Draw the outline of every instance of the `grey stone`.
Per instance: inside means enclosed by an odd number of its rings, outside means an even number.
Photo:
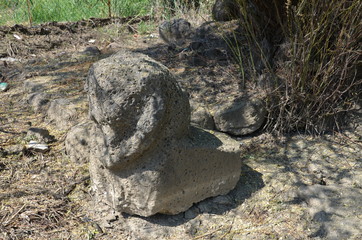
[[[176,214],[186,210],[195,203],[209,197],[225,194],[234,188],[240,176],[241,162],[238,142],[221,133],[212,133],[196,127],[190,127],[190,108],[187,97],[181,90],[176,81],[167,68],[149,57],[139,53],[134,53],[124,50],[108,58],[97,62],[91,67],[87,80],[86,89],[88,93],[90,117],[95,123],[90,133],[92,140],[90,146],[90,172],[95,200],[101,203],[105,202],[119,212],[148,216],[158,213],[171,214]]]
[[[188,219],[192,219],[196,217],[198,217],[196,216],[200,213],[198,208],[194,207],[191,207],[191,208],[186,211],[185,210],[184,217],[184,218]]]
[[[93,56],[97,56],[101,54],[101,52],[98,47],[94,46],[89,46],[91,47],[87,47],[82,53],[86,55]]]
[[[174,19],[170,21],[166,21],[160,24],[159,29],[159,35],[161,39],[170,45],[174,45],[181,46],[185,45],[187,40],[190,39],[193,34],[193,29],[191,25],[187,20],[181,18],[179,19]]]
[[[30,93],[27,98],[27,103],[30,104],[35,112],[42,112],[47,110],[48,109],[51,95],[46,93],[42,93],[37,92],[33,93]]]
[[[240,18],[240,7],[237,1],[235,0],[216,0],[214,6],[213,4],[212,12],[212,16],[215,21],[229,21],[231,20]]]
[[[259,129],[265,121],[266,113],[266,109],[265,109],[262,101],[256,98],[244,98],[240,100],[233,103],[228,103],[220,107],[215,113],[214,118],[216,129],[234,135],[244,135],[252,133]]]
[[[75,104],[70,101],[67,99],[56,99],[52,101],[51,101],[49,107],[47,111],[47,115],[50,122],[55,124],[58,129],[59,130],[64,131],[62,130],[67,130],[76,124],[78,116],[77,111]]]
[[[188,61],[188,64],[192,66],[207,66],[208,63],[207,62],[205,58],[203,57],[201,57],[197,55],[194,55],[190,57]]]
[[[34,81],[31,79],[32,80],[28,80],[24,81],[24,82],[23,86],[26,92],[31,93],[42,91],[44,88],[44,84],[43,84],[39,82]]]
[[[105,136],[104,140],[109,149],[109,158],[104,159],[106,166],[110,168],[122,162],[126,163],[136,158],[150,147],[158,142],[160,138],[177,138],[187,134],[190,120],[190,109],[187,97],[183,93],[166,67],[143,55],[121,51],[111,57],[94,64],[89,73],[86,86],[88,93],[90,118],[98,124]]]
[[[227,60],[227,55],[221,50],[217,48],[213,48],[209,49],[205,49],[201,54],[207,59]]]
[[[202,41],[194,41],[190,43],[189,47],[192,51],[196,51],[201,48],[205,47],[206,44]]]
[[[83,163],[88,161],[90,156],[90,148],[91,134],[91,130],[94,124],[93,122],[89,121],[87,122],[81,123],[72,127],[68,132],[65,141],[65,145],[66,153],[73,162],[76,162]]]
[[[228,148],[224,146],[230,144],[226,141],[220,141],[220,137],[216,137],[209,133],[193,127],[189,138],[182,141],[172,141],[163,143],[160,149],[147,152],[139,161],[139,165],[133,164],[118,171],[111,171],[105,167],[100,160],[96,161],[91,158],[90,170],[95,189],[99,194],[102,199],[107,199],[116,209],[120,211],[143,216],[149,216],[156,213],[175,214],[187,210],[194,203],[209,197],[227,193],[235,187],[240,175],[240,160],[237,153],[238,146],[234,145]]]
[[[212,130],[215,128],[215,124],[213,118],[205,105],[197,103],[193,101],[190,102],[191,106],[191,122],[194,123],[203,128]]]
[[[27,137],[37,141],[41,143],[49,143],[54,141],[54,136],[52,136],[50,135],[48,130],[47,129],[39,128],[29,128],[27,132]]]

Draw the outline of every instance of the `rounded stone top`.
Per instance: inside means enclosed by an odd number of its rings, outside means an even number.
[[[89,113],[91,118],[101,129],[104,135],[109,157],[105,162],[106,167],[112,167],[123,162],[128,162],[144,152],[156,142],[166,138],[180,137],[188,133],[190,118],[190,109],[187,97],[178,85],[174,77],[165,66],[143,54],[123,50],[111,56],[94,63],[89,72],[86,84],[89,101]]]

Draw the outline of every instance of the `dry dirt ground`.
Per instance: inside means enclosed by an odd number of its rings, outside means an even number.
[[[74,23],[50,23],[31,28],[19,26],[9,27],[0,27],[0,80],[9,84],[9,90],[0,94],[0,239],[362,239],[362,137],[361,125],[353,130],[317,137],[303,135],[287,136],[275,138],[266,133],[237,139],[244,148],[240,158],[243,163],[240,180],[236,188],[227,195],[208,199],[196,204],[186,212],[174,216],[158,215],[148,218],[111,213],[101,218],[100,210],[93,207],[89,190],[90,182],[86,163],[74,163],[66,156],[63,145],[67,130],[58,128],[43,112],[35,111],[27,102],[29,94],[40,85],[40,91],[51,94],[51,99],[66,98],[76,103],[77,115],[75,120],[79,122],[87,117],[86,95],[83,88],[88,69],[93,62],[108,56],[120,48],[126,48],[147,54],[169,67],[191,99],[215,104],[228,98],[240,94],[238,71],[227,52],[212,58],[179,49],[169,49],[157,36],[156,32],[143,33],[137,32],[139,19],[92,20]],[[56,140],[47,152],[28,150],[24,147],[29,141],[25,134],[30,127],[47,128]],[[82,52],[89,46],[97,46],[102,52]]]

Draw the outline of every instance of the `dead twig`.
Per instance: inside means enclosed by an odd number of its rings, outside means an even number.
[[[223,239],[231,232],[233,225],[230,225],[227,230],[220,238],[221,239]]]
[[[24,204],[20,209],[13,214],[10,218],[5,221],[5,223],[3,223],[3,227],[4,225],[5,227],[9,225],[14,219],[26,206],[26,204]]]
[[[17,51],[18,53],[17,49],[15,50],[13,49],[11,41],[10,43],[9,41],[8,46],[7,52],[10,57],[14,57],[16,54]],[[16,49],[16,46],[15,47]]]
[[[64,231],[68,231],[64,228],[60,228],[62,229],[56,229],[48,231],[45,233],[51,234],[60,232]]]
[[[231,231],[232,230],[235,218],[235,216],[232,220],[232,221],[227,230],[220,238],[221,239],[222,239],[228,235]]]
[[[213,234],[223,229],[225,227],[223,226],[215,230],[208,233],[203,234],[195,237],[194,239],[199,239]]]

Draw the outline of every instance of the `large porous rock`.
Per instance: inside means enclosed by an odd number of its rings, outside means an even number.
[[[220,106],[214,115],[214,118],[216,129],[237,136],[250,134],[258,130],[263,124],[265,120],[266,116],[266,110],[262,101],[256,98],[244,98],[231,103]]]
[[[235,187],[240,175],[241,162],[239,156],[239,143],[221,133],[215,134],[202,129],[190,126],[190,108],[188,100],[167,68],[154,60],[142,54],[122,51],[110,57],[99,61],[91,67],[87,80],[86,88],[88,92],[90,117],[95,122],[94,127],[90,129],[91,142],[89,155],[92,184],[96,201],[108,204],[117,211],[144,216],[149,216],[157,213],[174,214],[187,210],[194,203],[209,197],[225,194]]]
[[[104,138],[107,149],[106,156],[103,160],[108,168],[118,168],[123,164],[127,164],[137,158],[163,138],[179,138],[188,133],[190,118],[190,108],[187,97],[183,93],[166,67],[143,55],[122,51],[113,56],[95,63],[89,72],[86,88],[88,92],[90,118],[96,122],[104,134]]]

